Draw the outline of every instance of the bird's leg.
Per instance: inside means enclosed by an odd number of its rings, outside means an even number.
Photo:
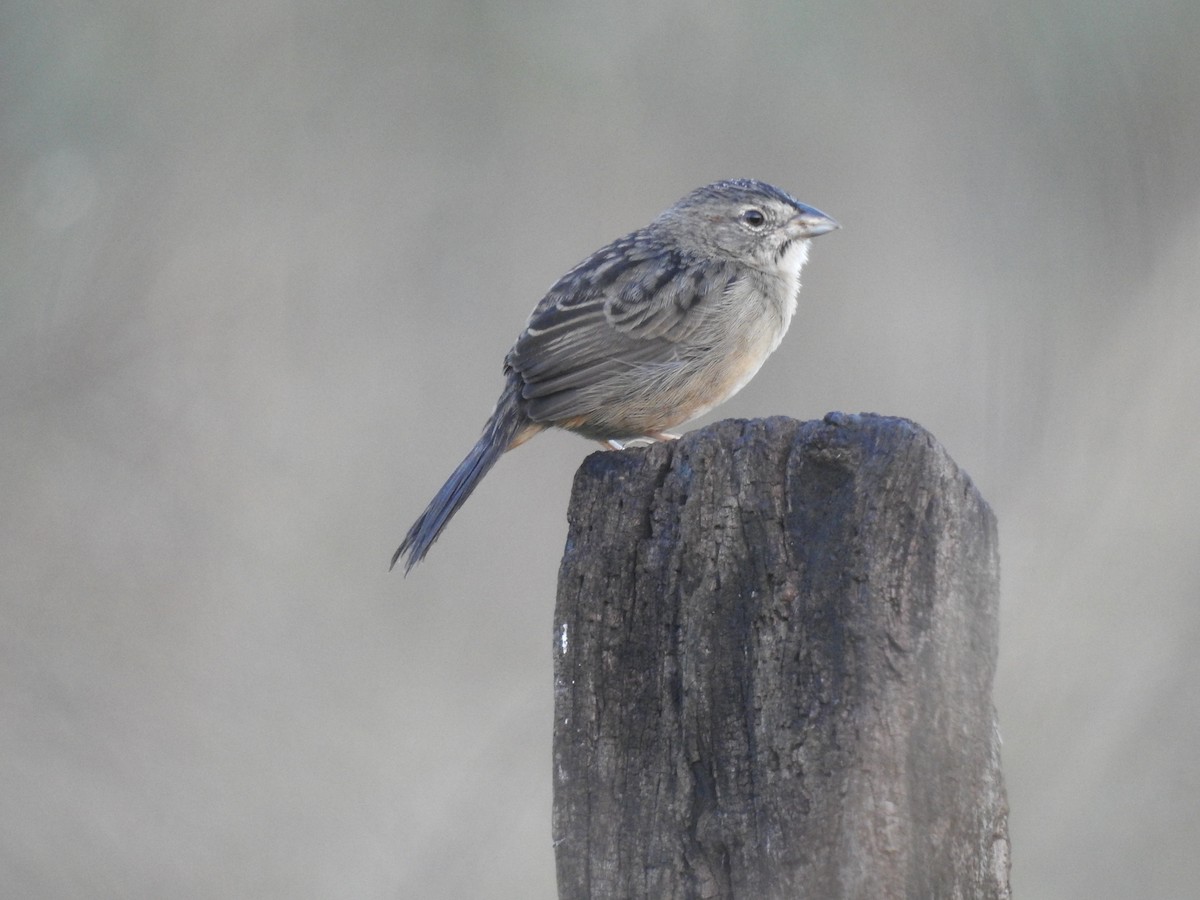
[[[678,440],[680,435],[667,432],[653,432],[644,436],[635,438],[628,441],[622,441],[614,439],[607,439],[598,442],[607,450],[622,450],[634,444],[647,444],[662,441]]]

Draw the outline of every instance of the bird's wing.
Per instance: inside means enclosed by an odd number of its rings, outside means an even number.
[[[506,359],[506,369],[518,373],[524,382],[523,397],[532,401],[531,414],[538,418],[563,419],[585,414],[586,391],[637,368],[666,365],[695,350],[687,341],[704,319],[699,307],[724,293],[735,279],[730,265],[689,256],[675,250],[654,250],[636,233],[597,252],[557,282],[533,312],[527,326]]]

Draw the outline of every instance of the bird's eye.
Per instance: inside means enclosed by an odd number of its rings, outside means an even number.
[[[755,229],[760,228],[764,225],[766,220],[764,214],[761,210],[754,208],[750,208],[743,211],[741,215],[741,220],[750,227]]]

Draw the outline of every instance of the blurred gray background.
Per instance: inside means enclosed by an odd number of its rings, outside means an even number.
[[[756,380],[717,415],[818,417],[833,409],[910,416],[931,430],[975,480],[1000,517],[1004,584],[998,703],[1012,813],[1013,885],[1018,898],[1192,897],[1200,870],[1200,425],[1200,4],[1193,1],[756,3],[704,9],[685,3],[99,2],[0,5],[0,500],[0,895],[27,898],[553,898],[550,777],[552,607],[572,473],[594,446],[567,434],[543,436],[500,462],[420,568],[405,580],[386,568],[398,540],[475,438],[501,387],[500,361],[545,287],[592,249],[645,222],[694,186],[727,176],[763,177],[837,217],[845,229],[815,242],[793,331]]]

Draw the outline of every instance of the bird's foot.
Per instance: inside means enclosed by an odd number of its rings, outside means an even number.
[[[649,444],[661,441],[679,440],[680,435],[667,432],[654,432],[644,436],[624,441],[613,439],[607,439],[599,442],[606,450],[622,450],[630,446],[640,444]]]

